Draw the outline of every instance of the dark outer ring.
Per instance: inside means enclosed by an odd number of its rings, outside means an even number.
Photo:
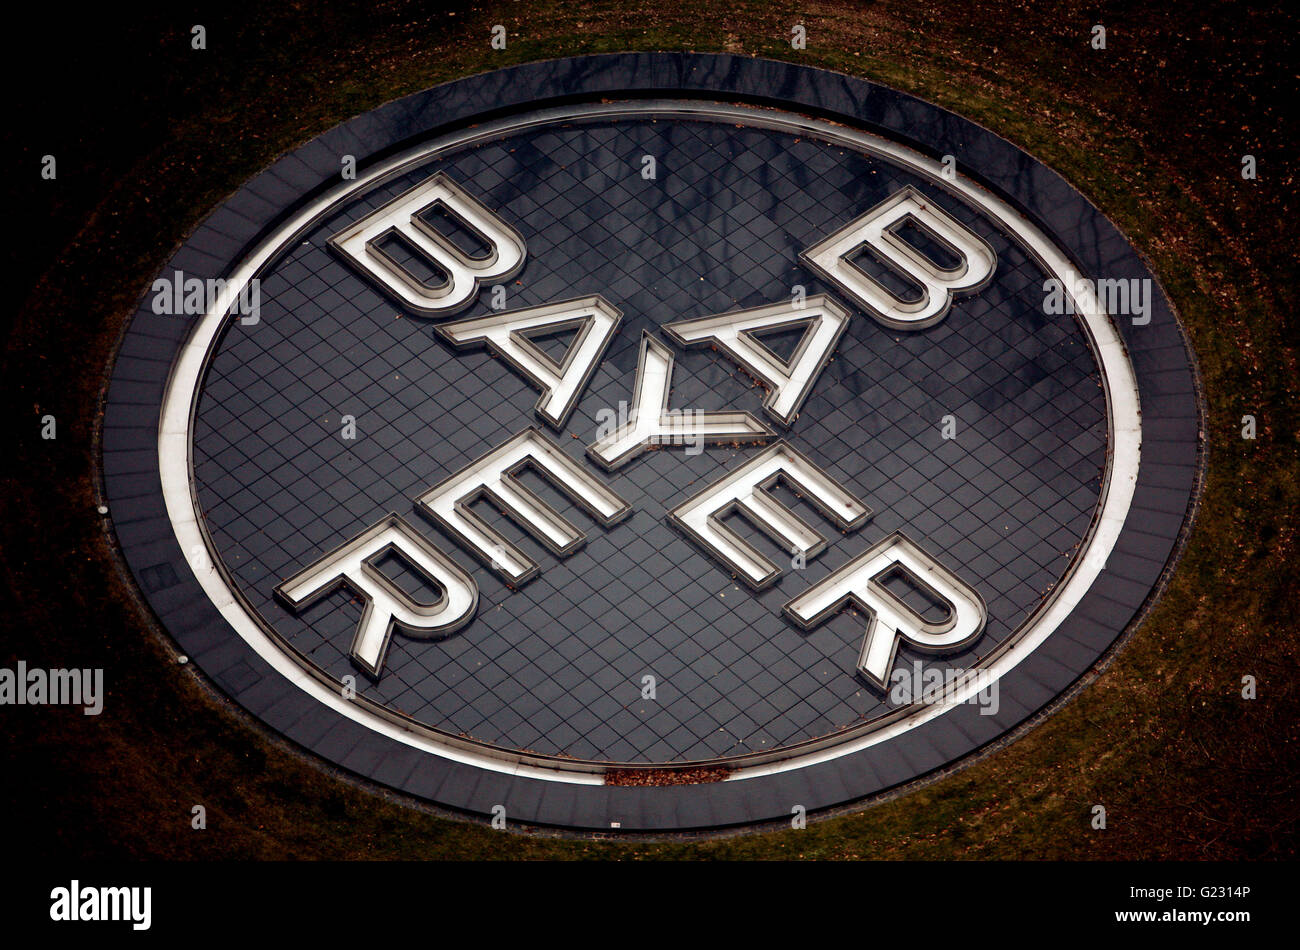
[[[717,829],[788,819],[795,804],[815,813],[858,802],[950,766],[1020,726],[1064,693],[1144,614],[1180,548],[1200,484],[1201,403],[1193,355],[1160,283],[1112,223],[1062,178],[989,130],[924,101],[880,85],[823,70],[746,57],[684,53],[624,53],[531,63],[451,82],[395,101],[344,123],[283,157],[236,192],[193,231],[160,272],[223,278],[253,246],[286,219],[294,208],[336,184],[341,154],[357,155],[359,171],[418,142],[466,123],[531,109],[608,96],[714,98],[788,108],[882,134],[932,157],[953,154],[962,173],[1014,205],[1072,257],[1082,276],[1152,280],[1151,323],[1137,329],[1124,319],[1117,324],[1136,374],[1142,413],[1142,459],[1131,510],[1105,569],[1075,609],[1043,646],[1002,678],[1001,707],[994,716],[980,716],[975,705],[961,705],[895,739],[820,764],[744,781],[656,788],[589,786],[516,777],[446,760],[384,737],[322,706],[274,671],[235,633],[201,589],[181,551],[166,511],[156,462],[159,412],[173,361],[193,323],[151,313],[146,291],[120,342],[107,391],[102,428],[102,477],[117,543],[142,596],[163,627],[219,689],[271,729],[351,773],[457,812],[484,818],[500,803],[513,823],[607,832],[616,820],[623,831],[662,832]],[[231,679],[235,667],[254,670],[255,679]]]

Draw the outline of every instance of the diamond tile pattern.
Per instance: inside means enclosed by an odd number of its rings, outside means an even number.
[[[1043,272],[1025,252],[956,200],[884,161],[784,133],[709,122],[646,119],[537,128],[449,153],[367,194],[317,227],[263,274],[261,323],[230,328],[212,362],[196,421],[195,468],[198,496],[216,547],[249,601],[289,642],[334,677],[357,673],[346,656],[361,605],[342,591],[296,616],[272,598],[274,585],[393,510],[401,513],[474,574],[482,590],[478,617],[456,635],[434,642],[395,637],[378,684],[357,675],[363,693],[432,727],[514,749],[613,761],[682,762],[782,747],[877,718],[891,707],[854,674],[863,620],[846,613],[807,635],[785,623],[779,606],[877,539],[900,528],[979,590],[990,608],[987,632],[969,651],[927,663],[968,668],[1018,629],[1065,570],[1095,510],[1106,449],[1104,399],[1091,353],[1073,318],[1041,313]],[[492,519],[542,565],[540,577],[514,592],[411,509],[413,497],[532,423],[537,391],[485,351],[454,352],[435,337],[430,320],[408,316],[326,248],[327,236],[438,170],[446,171],[525,235],[529,261],[508,287],[510,310],[599,292],[626,314],[619,333],[558,441],[577,459],[595,435],[598,411],[630,398],[640,333],[666,322],[785,300],[794,284],[850,302],[799,264],[796,253],[908,183],[930,196],[994,247],[999,264],[991,286],[957,301],[946,319],[922,333],[893,333],[858,313],[787,437],[876,512],[865,528],[846,536],[788,493],[776,493],[832,541],[827,551],[756,597],[666,523],[665,511],[737,465],[746,453],[728,448],[649,451],[607,479],[635,513],[606,533],[538,478],[524,481],[589,535],[584,549],[560,561],[505,520]],[[715,353],[678,350],[672,407],[748,410],[761,417],[761,391]],[[740,522],[735,528],[775,558],[781,552]],[[658,178],[641,178],[641,156],[656,156]],[[341,438],[343,415],[356,417],[357,439]],[[656,700],[640,699],[645,675],[657,679]],[[944,415],[956,417],[957,438],[940,438]],[[390,561],[392,576],[418,590],[414,578]],[[485,292],[464,317],[490,313]]]

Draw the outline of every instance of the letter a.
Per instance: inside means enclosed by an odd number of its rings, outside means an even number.
[[[620,322],[621,312],[599,295],[546,305],[452,322],[437,328],[438,333],[457,346],[485,345],[543,392],[535,406],[536,413],[553,428],[561,428],[576,405],[587,383],[599,364]],[[534,340],[559,333],[573,333],[562,360],[556,360],[540,348]]]

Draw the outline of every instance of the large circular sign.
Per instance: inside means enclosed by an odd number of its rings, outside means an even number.
[[[1134,251],[1100,214],[1052,173],[981,128],[900,93],[828,73],[758,60],[660,54],[599,57],[527,65],[439,87],[363,115],[287,156],[232,197],[195,232],[146,293],[116,361],[104,426],[104,481],[118,539],[141,590],[179,646],[216,684],[269,726],[346,770],[453,809],[516,823],[633,831],[691,830],[763,822],[849,804],[947,766],[1008,732],[1068,690],[1144,610],[1173,557],[1197,483],[1199,411],[1190,356],[1169,304]]]

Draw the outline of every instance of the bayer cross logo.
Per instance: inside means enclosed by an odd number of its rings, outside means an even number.
[[[260,273],[261,321],[217,341],[194,421],[195,478],[218,564],[225,564],[299,662],[355,688],[358,697],[422,725],[540,761],[666,766],[776,758],[898,714],[913,697],[891,692],[893,670],[982,671],[1088,548],[1107,450],[1102,369],[1074,315],[1044,313],[1042,286],[1054,276],[985,207],[912,156],[802,117],[702,102],[665,121],[665,106],[589,105],[478,129],[471,142],[432,148],[343,186]],[[244,432],[249,383],[283,405],[263,430]],[[637,173],[641,154],[658,155],[656,178]],[[633,689],[648,674],[657,682],[653,702]],[[1027,411],[1033,403],[1056,415],[1052,425]],[[793,663],[806,675],[770,680]],[[357,433],[330,430],[347,414]],[[223,474],[241,482],[231,498]]]
[[[142,468],[158,473],[148,534],[119,524],[125,555],[165,624],[204,673],[275,729],[346,769],[469,814],[578,828],[685,829],[761,822],[858,800],[943,767],[1010,730],[1063,692],[1113,644],[1155,585],[1182,523],[1180,448],[1143,436],[1190,397],[1160,361],[1179,358],[1177,325],[1158,292],[1132,320],[1079,274],[1151,287],[1135,254],[1083,200],[1010,146],[914,100],[863,83],[851,105],[825,73],[752,61],[687,93],[643,57],[608,75],[572,60],[531,66],[511,108],[482,116],[476,78],[393,105],[318,141],[258,179],[212,220],[233,237],[191,244],[164,273],[221,281],[197,314],[145,309],[131,333],[170,341]],[[763,69],[786,75],[780,98],[753,92]],[[296,198],[263,200],[288,179]]]
[[[526,242],[517,229],[440,171],[332,237],[328,243],[378,287],[425,316],[435,318],[470,306],[480,285],[519,272],[527,256]],[[983,240],[908,185],[802,254],[873,320],[904,331],[932,326],[950,310],[953,293],[981,286],[994,272],[996,256]],[[297,610],[345,583],[367,603],[350,654],[359,667],[378,678],[394,630],[419,639],[439,638],[470,623],[480,603],[476,581],[398,515],[389,514],[276,589]],[[575,463],[543,432],[528,427],[418,497],[418,505],[464,549],[516,587],[537,576],[539,565],[474,511],[473,502],[487,500],[559,559],[583,545],[586,536],[515,477],[524,469],[534,471],[606,528],[628,516],[632,507],[610,487]],[[868,619],[857,668],[876,688],[885,688],[900,641],[934,653],[954,652],[980,635],[986,612],[979,594],[901,533],[871,548],[784,605],[784,612],[806,630],[853,605]],[[785,440],[778,440],[670,512],[669,520],[748,586],[760,590],[775,582],[783,570],[726,524],[723,517],[737,512],[802,565],[826,549],[827,539],[768,491],[778,483],[787,485],[845,533],[860,529],[870,516],[869,508]],[[708,345],[757,378],[766,390],[762,410],[776,425],[791,427],[853,317],[827,294],[807,300],[796,290],[796,301],[666,323],[663,331],[682,345]],[[485,345],[540,391],[535,413],[552,428],[562,430],[620,326],[622,312],[599,295],[444,323],[437,330],[455,346]],[[621,467],[652,446],[710,443],[759,445],[775,431],[742,409],[674,413],[668,409],[674,359],[671,348],[644,331],[626,422],[591,442],[586,452],[607,469]],[[420,604],[375,567],[377,558],[398,555],[439,595],[432,604]],[[921,289],[914,299],[902,298],[850,260],[863,252],[874,254]],[[882,582],[890,574],[905,579],[943,607],[938,621],[928,621]],[[379,241],[400,235],[443,280],[434,286],[385,251]],[[944,268],[898,232],[910,225],[956,260]],[[438,211],[482,248],[473,256],[428,220]],[[791,358],[783,359],[762,342],[763,333],[800,332]],[[554,359],[531,339],[572,333],[562,356]]]

